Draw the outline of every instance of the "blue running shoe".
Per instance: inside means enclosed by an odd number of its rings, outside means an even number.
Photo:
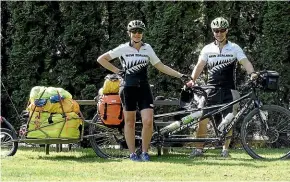
[[[129,160],[136,161],[140,161],[140,160],[139,156],[135,153],[131,153],[129,158],[131,159]]]
[[[147,162],[150,161],[150,157],[148,153],[146,152],[142,152],[142,155],[141,153],[140,157],[143,162]]]
[[[229,152],[228,150],[223,150],[221,154],[221,157],[225,158],[229,158],[230,157]]]

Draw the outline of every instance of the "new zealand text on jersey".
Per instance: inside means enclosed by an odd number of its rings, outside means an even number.
[[[234,55],[230,54],[215,54],[213,55],[209,55],[209,58],[216,57],[234,57]]]
[[[148,57],[148,55],[142,54],[126,54],[126,57]]]

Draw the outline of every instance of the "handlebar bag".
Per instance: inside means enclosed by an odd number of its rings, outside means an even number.
[[[275,71],[267,71],[262,74],[262,85],[264,90],[267,91],[274,91],[278,90],[279,73]]]

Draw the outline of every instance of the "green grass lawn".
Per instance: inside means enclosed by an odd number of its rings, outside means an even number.
[[[231,158],[225,160],[219,156],[221,150],[207,150],[205,157],[197,158],[192,159],[188,157],[188,153],[173,153],[159,157],[155,156],[151,157],[152,161],[148,162],[133,162],[127,159],[102,159],[96,156],[92,149],[74,149],[70,151],[57,152],[51,151],[50,155],[46,155],[43,148],[19,148],[15,156],[11,157],[6,157],[1,159],[1,181],[104,181],[108,180],[127,181],[207,181],[211,180],[228,181],[234,181],[238,180],[243,181],[253,180],[258,181],[289,181],[290,177],[290,160],[278,161],[265,161],[255,160],[249,157],[242,149],[231,151]]]

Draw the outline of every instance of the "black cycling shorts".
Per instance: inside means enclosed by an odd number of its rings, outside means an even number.
[[[239,98],[240,97],[238,92],[235,90],[219,88],[217,88],[208,91],[208,97],[207,101],[206,106],[210,106],[222,104],[229,103]],[[224,118],[228,113],[233,113],[235,116],[235,114],[237,111],[237,106],[236,103],[234,107],[232,106],[221,112]],[[205,109],[203,112],[204,115],[212,111],[216,110],[216,108],[211,108],[213,109]]]
[[[153,96],[149,84],[142,84],[144,85],[136,86],[121,86],[120,89],[120,95],[122,102],[123,107],[125,111],[136,111],[137,109],[141,110],[151,108],[149,109],[153,109],[154,105],[153,104]]]

